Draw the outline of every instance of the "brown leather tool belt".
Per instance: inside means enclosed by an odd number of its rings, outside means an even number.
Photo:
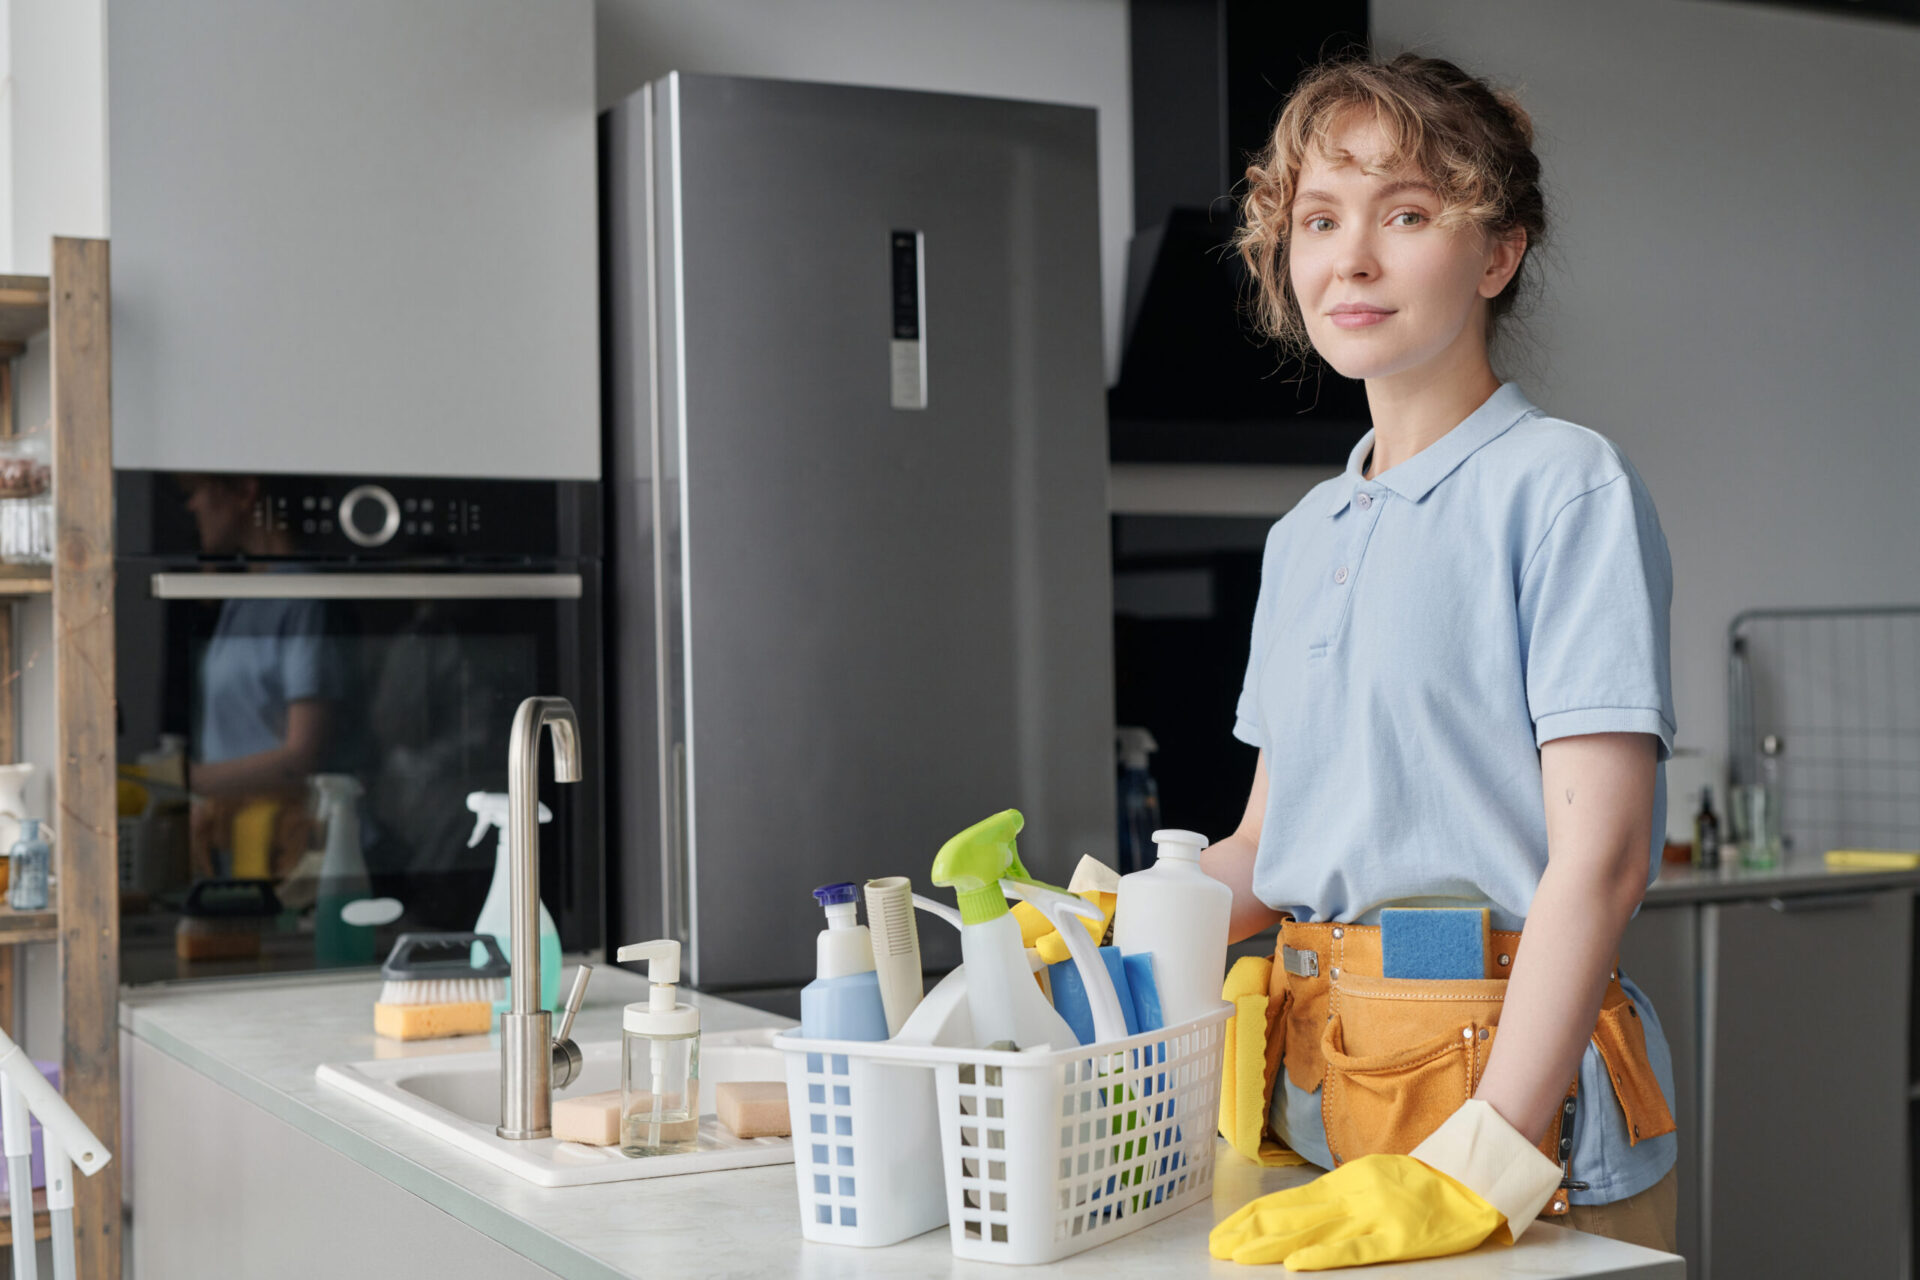
[[[1268,1061],[1304,1092],[1320,1086],[1327,1143],[1336,1165],[1373,1152],[1407,1154],[1474,1094],[1490,1055],[1520,933],[1493,931],[1482,979],[1431,980],[1384,977],[1379,927],[1336,923],[1300,923],[1287,918],[1283,922],[1270,982]],[[1649,1059],[1638,1010],[1621,985],[1616,961],[1592,1036],[1627,1121],[1630,1144],[1674,1131],[1676,1126]],[[1577,1076],[1538,1148],[1563,1168],[1563,1188],[1579,1186],[1571,1180],[1572,1121],[1579,1102]],[[1565,1216],[1568,1197],[1556,1194],[1542,1216]]]

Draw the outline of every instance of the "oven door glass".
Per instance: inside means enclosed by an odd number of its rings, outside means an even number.
[[[293,564],[243,574],[122,561],[117,609],[121,728],[119,740],[123,979],[129,981],[377,964],[401,931],[471,931],[493,880],[499,832],[477,832],[469,794],[507,791],[508,734],[519,701],[536,693],[567,696],[581,721],[588,776],[580,784],[556,785],[544,750],[540,796],[554,817],[541,831],[541,895],[570,950],[599,945],[599,758],[596,563],[572,561],[538,570],[477,573],[316,572]]]

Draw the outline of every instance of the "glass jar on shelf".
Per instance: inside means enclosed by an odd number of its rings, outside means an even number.
[[[0,438],[0,561],[11,564],[49,564],[53,559],[54,523],[52,485],[47,433],[44,429],[21,436]]]

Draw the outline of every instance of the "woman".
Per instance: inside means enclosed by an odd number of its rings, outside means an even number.
[[[1270,531],[1236,736],[1261,750],[1241,827],[1207,852],[1207,870],[1233,888],[1236,941],[1282,921],[1262,1028],[1240,1000],[1230,1046],[1259,1078],[1259,1052],[1240,1040],[1267,1034],[1265,1132],[1332,1174],[1255,1202],[1215,1229],[1214,1255],[1301,1269],[1451,1253],[1520,1234],[1535,1215],[1656,1247],[1674,1247],[1674,1135],[1670,1057],[1651,1004],[1615,967],[1619,940],[1658,867],[1656,823],[1673,736],[1668,653],[1670,558],[1646,489],[1617,448],[1593,431],[1548,416],[1491,368],[1488,342],[1521,288],[1547,228],[1529,117],[1517,104],[1450,63],[1411,56],[1321,65],[1302,79],[1248,177],[1238,246],[1256,281],[1265,329],[1365,384],[1373,423],[1340,476],[1317,487]],[[1488,907],[1493,932],[1479,980],[1384,979],[1377,923],[1385,907]],[[1259,1112],[1228,1136],[1251,1155],[1263,1134]]]

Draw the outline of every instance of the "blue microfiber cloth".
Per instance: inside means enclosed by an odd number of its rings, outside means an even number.
[[[1383,971],[1387,978],[1435,979],[1441,980],[1485,978],[1486,954],[1490,943],[1490,911],[1486,908],[1389,908],[1381,911],[1380,924]]]
[[[1131,991],[1134,1020],[1128,1024],[1130,1032],[1141,1032],[1161,1029],[1165,1024],[1154,975],[1151,953],[1144,952],[1123,957],[1123,965]]]
[[[1082,1045],[1093,1043],[1095,1036],[1091,1008],[1083,980],[1072,960],[1050,964],[1047,969],[1055,1009],[1071,1028]],[[1117,947],[1100,947],[1100,955],[1112,979],[1129,1036],[1138,1032],[1137,1016],[1124,962]]]

